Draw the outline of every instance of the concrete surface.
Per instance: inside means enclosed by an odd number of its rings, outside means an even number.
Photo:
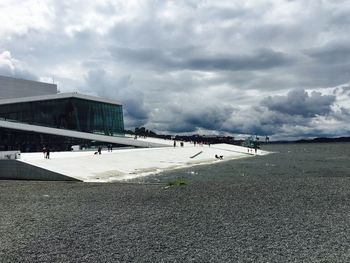
[[[131,179],[156,173],[167,170],[182,168],[202,164],[207,164],[221,162],[227,160],[255,156],[251,153],[247,154],[247,148],[239,146],[224,144],[220,144],[196,146],[190,143],[184,143],[184,147],[170,147],[139,149],[123,149],[110,152],[103,150],[101,156],[90,151],[74,152],[52,152],[49,160],[44,158],[43,153],[23,153],[19,161],[76,179],[87,182],[110,182]],[[174,142],[170,140],[162,140],[154,138],[149,138],[145,139],[137,139],[153,144],[162,142],[170,146]],[[268,153],[259,150],[256,155],[262,155]],[[216,159],[214,155],[223,156],[223,160]],[[180,145],[178,141],[177,145]]]

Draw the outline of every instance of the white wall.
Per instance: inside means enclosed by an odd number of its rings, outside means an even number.
[[[24,97],[44,95],[53,94],[57,93],[57,84],[52,84],[34,81],[19,79],[4,76],[0,76],[0,99],[4,99]]]

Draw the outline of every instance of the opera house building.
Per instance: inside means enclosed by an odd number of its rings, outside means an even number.
[[[63,151],[70,150],[73,145],[79,145],[86,148],[107,143],[116,146],[121,146],[125,145],[138,147],[151,146],[124,136],[124,131],[123,112],[122,105],[116,101],[77,93],[59,93],[57,90],[57,85],[2,76],[0,76],[0,151],[5,151],[18,150],[22,152],[30,152],[41,151],[43,147],[50,147],[51,150],[58,151]]]
[[[29,180],[61,180],[89,182],[109,182],[122,181],[170,170],[204,164],[209,164],[226,160],[268,154],[260,150],[254,154],[244,147],[222,143],[209,145],[186,142],[176,143],[175,141],[151,137],[139,138],[124,134],[123,107],[119,102],[109,99],[75,93],[59,93],[55,84],[51,84],[0,76],[0,179]]]

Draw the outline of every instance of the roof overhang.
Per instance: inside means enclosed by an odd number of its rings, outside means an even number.
[[[11,99],[0,99],[0,105],[19,103],[31,102],[40,101],[52,100],[70,98],[74,98],[87,100],[105,103],[116,105],[122,105],[122,104],[116,101],[109,99],[102,98],[88,95],[81,94],[76,92],[72,92],[70,93],[61,93],[46,95],[28,97],[24,97]]]

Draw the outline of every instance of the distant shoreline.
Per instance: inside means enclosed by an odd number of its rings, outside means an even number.
[[[307,139],[303,139],[292,141],[271,141],[267,143],[268,144],[283,144],[300,143],[327,143],[350,142],[350,137],[345,137],[331,138],[327,138],[319,137],[321,138]],[[266,144],[266,143],[263,142],[262,144]]]

